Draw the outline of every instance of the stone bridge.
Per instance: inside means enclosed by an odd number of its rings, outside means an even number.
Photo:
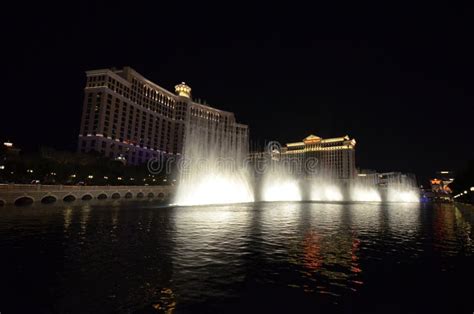
[[[172,198],[175,187],[167,185],[159,186],[79,186],[57,185],[35,185],[13,184],[0,184],[0,206],[8,204],[23,205],[35,202],[50,203],[61,201],[62,202],[72,202],[76,200],[109,199],[155,199],[164,201],[168,201]]]

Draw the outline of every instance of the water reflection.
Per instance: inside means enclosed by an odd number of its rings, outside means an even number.
[[[68,230],[72,220],[73,210],[71,207],[66,207],[63,212],[64,212],[64,232],[66,233]]]
[[[28,304],[58,312],[133,312],[139,309],[166,312],[227,312],[232,309],[242,312],[259,303],[262,310],[277,310],[284,305],[291,306],[339,306],[350,300],[361,300],[360,304],[369,304],[394,293],[408,299],[418,289],[434,294],[458,287],[451,280],[467,277],[473,262],[472,226],[474,222],[472,211],[450,205],[427,206],[416,204],[364,204],[284,203],[278,202],[222,206],[160,208],[148,203],[110,203],[100,206],[80,203],[66,207],[44,207],[0,212],[0,241],[5,265],[0,271],[6,296],[13,300],[18,295],[32,301]],[[395,282],[399,279],[411,284],[400,289]],[[45,282],[49,289],[36,296]]]

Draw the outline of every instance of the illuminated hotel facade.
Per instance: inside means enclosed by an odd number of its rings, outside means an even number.
[[[227,130],[238,134],[241,141],[248,143],[248,126],[236,122],[235,115],[231,112],[223,111],[195,101],[191,98],[191,88],[183,83],[175,85],[175,94],[150,81],[128,66],[120,70],[110,69],[91,70],[86,72],[87,77],[78,145],[78,151],[85,153],[94,151],[108,158],[120,158],[131,164],[141,164],[153,157],[159,157],[178,156],[182,154],[186,135],[189,127],[196,124],[202,124],[208,120],[221,125]]]
[[[288,143],[281,150],[281,159],[287,161],[290,166],[299,168],[295,169],[310,176],[314,174],[341,180],[347,180],[352,179],[356,176],[355,157],[355,149],[356,141],[348,136],[324,139],[314,135],[310,135],[300,142]]]

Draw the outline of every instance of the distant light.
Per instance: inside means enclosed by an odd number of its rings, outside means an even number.
[[[444,174],[448,174],[451,172],[447,171],[442,171],[439,173]]]
[[[29,173],[33,173],[33,170],[32,169],[28,169],[27,172]]]
[[[103,177],[105,178],[103,179],[108,180],[108,177],[106,176]]]
[[[366,174],[358,174],[358,176],[362,177],[366,177],[368,175]]]
[[[56,173],[55,172],[51,172],[50,175],[55,176],[56,176]]]
[[[89,180],[90,179],[93,179],[93,175],[88,175]]]
[[[4,165],[0,165],[0,170],[6,169],[5,168],[5,166]]]
[[[13,143],[9,142],[4,142],[4,144],[3,142],[4,146],[9,147],[13,147]]]
[[[130,178],[131,181],[135,180],[133,179],[135,178]]]
[[[467,194],[467,191],[464,191],[464,194]]]
[[[117,180],[122,180],[122,178],[121,177],[117,177]]]
[[[472,187],[470,187],[470,191],[474,191],[474,186]]]
[[[167,179],[163,179],[163,182],[167,182]]]
[[[72,174],[71,177],[74,178],[76,177],[76,174]]]

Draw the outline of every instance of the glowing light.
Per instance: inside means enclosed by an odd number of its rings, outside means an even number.
[[[288,179],[283,181],[278,181],[272,180],[271,182],[267,182],[263,190],[262,201],[301,201],[302,197],[300,189],[297,180]]]
[[[388,193],[388,201],[391,202],[419,202],[419,195],[417,191],[415,190],[405,189],[389,188]]]
[[[378,192],[376,188],[359,186],[358,186],[351,188],[351,194],[350,192],[351,199],[352,201],[363,202],[381,202],[382,200],[380,193]]]
[[[474,187],[470,187],[470,191],[474,191]]]
[[[93,175],[88,175],[89,180],[90,179],[93,179]]]
[[[177,204],[186,206],[193,205],[221,204],[230,203],[254,202],[252,190],[247,186],[242,178],[233,176],[231,177],[220,174],[210,174],[197,181],[182,182],[180,186],[180,193],[177,199]]]
[[[5,166],[4,165],[0,165],[0,170],[4,170],[5,168]]]
[[[178,187],[176,194],[176,204],[181,205],[196,205],[253,202],[254,198],[250,177],[244,165],[243,161],[247,154],[247,145],[234,128],[226,130],[223,123],[205,119],[210,112],[202,110],[202,118],[195,121],[192,128],[187,129],[185,139],[183,155],[187,162],[180,175]]]
[[[13,147],[13,143],[9,142],[4,142],[3,144],[5,145],[3,146],[10,147],[8,148]]]
[[[175,86],[175,90],[178,95],[181,96],[185,97],[190,98],[191,94],[191,88],[184,83],[183,81],[182,83]]]
[[[334,202],[343,201],[344,199],[343,195],[340,188],[337,185],[329,183],[313,183],[311,187],[310,197],[312,201],[317,201]]]

